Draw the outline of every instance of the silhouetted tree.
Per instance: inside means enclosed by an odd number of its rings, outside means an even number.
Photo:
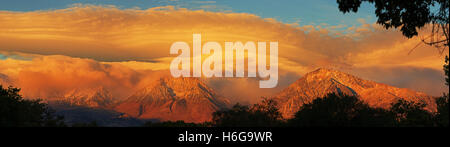
[[[267,121],[268,123],[272,123],[274,125],[278,124],[281,119],[283,119],[281,114],[277,106],[279,104],[273,99],[267,98],[263,98],[261,102],[253,105],[251,108],[252,113],[261,114],[267,118],[268,119]]]
[[[239,104],[234,105],[232,109],[228,110],[220,111],[213,113],[213,122],[212,122],[214,126],[223,127],[272,127],[281,126],[283,122],[281,114],[278,110],[276,101],[270,99],[264,98],[261,103],[253,105],[252,107],[247,106],[243,106]]]
[[[437,114],[435,115],[435,119],[434,119],[436,123],[436,126],[443,127],[449,127],[449,110],[449,96],[450,95],[446,94],[444,96],[439,98],[436,100],[437,108]]]
[[[426,104],[403,100],[402,98],[395,103],[393,103],[390,109],[391,113],[395,115],[396,115],[396,126],[405,127],[428,127],[433,126],[433,116],[429,111],[425,110]]]
[[[371,126],[392,126],[395,120],[394,116],[386,110],[377,108],[372,108],[358,99],[357,97],[343,95],[329,94],[327,96],[313,100],[313,102],[308,104],[304,104],[300,110],[296,113],[294,117],[288,121],[290,126],[299,127],[337,127],[335,126],[344,127]]]
[[[4,89],[0,84],[0,126],[7,127],[60,127],[65,126],[63,119],[63,117],[54,115],[54,111],[48,108],[47,104],[41,102],[41,100],[27,100],[23,99],[19,93],[20,89],[11,87]]]
[[[437,99],[436,98],[437,109],[437,113],[435,117],[436,125],[442,127],[448,127],[450,122],[449,121],[449,98],[450,97],[449,93],[443,94],[445,95],[441,97]],[[450,75],[449,68],[449,62],[450,62],[448,57],[447,56],[445,62],[447,63],[444,65],[444,69],[446,77],[446,85],[449,86],[449,79]]]

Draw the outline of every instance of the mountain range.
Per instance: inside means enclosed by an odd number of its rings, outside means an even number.
[[[108,89],[103,87],[82,89],[76,89],[65,93],[51,103],[58,110],[62,110],[64,115],[78,117],[80,111],[89,115],[103,114],[101,116],[111,116],[113,120],[120,119],[129,120],[132,119],[134,125],[137,119],[143,120],[168,121],[183,120],[187,122],[203,122],[211,120],[213,112],[230,108],[231,105],[229,100],[219,95],[199,78],[174,78],[169,75],[163,75],[158,77],[142,89],[138,89],[128,97],[123,99],[118,99],[113,96]],[[389,108],[390,104],[400,99],[417,102],[421,102],[427,104],[426,110],[435,111],[436,109],[434,98],[423,93],[404,88],[399,88],[376,82],[362,79],[358,77],[342,72],[330,69],[320,68],[305,75],[283,90],[270,98],[278,102],[278,107],[284,118],[291,118],[303,105],[311,102],[315,99],[323,97],[330,93],[342,94],[346,95],[355,96],[367,103],[372,107]],[[100,113],[85,113],[92,109]],[[71,109],[63,109],[66,106],[75,107]],[[78,107],[85,108],[90,109],[79,109]],[[124,123],[120,120],[120,124]],[[78,120],[74,118],[71,120]]]

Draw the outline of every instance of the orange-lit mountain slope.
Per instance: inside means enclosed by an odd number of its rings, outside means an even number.
[[[404,99],[409,101],[422,102],[428,104],[427,109],[431,111],[435,111],[436,105],[432,97],[420,92],[418,92],[403,88],[399,88],[367,80],[364,80],[355,76],[335,70],[321,68],[307,74],[276,95],[274,99],[278,101],[279,109],[285,118],[290,118],[300,109],[302,105],[312,102],[314,99],[323,97],[330,93],[343,94],[358,97],[365,102],[374,107],[389,108],[390,104],[397,101],[399,99]]]
[[[210,121],[212,118],[212,113],[218,110],[226,108],[229,102],[216,94],[212,89],[208,88],[200,79],[194,78],[175,78],[167,76],[161,78],[150,84],[145,88],[138,91],[122,102],[116,107],[117,111],[126,113],[130,116],[145,119],[158,119],[162,121],[173,120],[183,120],[187,122],[199,122]]]

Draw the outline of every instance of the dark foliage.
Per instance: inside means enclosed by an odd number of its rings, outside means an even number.
[[[434,119],[435,119],[436,125],[442,127],[448,127],[450,122],[449,121],[449,98],[450,97],[449,93],[444,93],[444,95],[436,100],[437,108],[437,113]],[[449,58],[447,55],[445,60],[446,64],[444,65],[444,69],[446,81],[446,85],[449,86],[449,80],[450,76],[449,67]]]
[[[357,12],[362,2],[367,2],[375,4],[376,9],[375,13],[378,18],[377,23],[383,25],[387,29],[392,28],[396,28],[401,27],[400,31],[404,34],[403,35],[409,38],[418,35],[418,29],[429,23],[435,22],[439,23],[443,22],[448,24],[448,16],[448,8],[449,2],[446,0],[410,0],[406,1],[398,0],[336,0],[339,5],[339,10],[345,13],[350,12]],[[436,6],[434,5],[439,5],[442,10],[436,13],[432,10],[432,6]]]
[[[353,126],[351,127],[366,126],[392,126],[394,123],[394,116],[386,110],[376,108],[372,108],[355,97],[351,96],[343,96],[331,94],[323,98],[315,99],[311,104],[306,104],[296,113],[294,118],[288,121],[290,126],[303,127],[335,127],[337,126],[342,127],[346,127]]]
[[[0,126],[5,127],[60,127],[65,126],[63,119],[63,117],[54,115],[54,111],[48,108],[47,104],[41,102],[41,100],[27,100],[23,99],[19,93],[20,89],[11,87],[4,89],[0,84]]]
[[[261,104],[256,104],[251,107],[247,106],[243,106],[239,104],[234,105],[232,109],[223,111],[218,111],[213,114],[213,125],[219,127],[274,127],[281,126],[283,122],[282,121],[281,113],[277,109],[275,101],[270,99],[264,99]]]
[[[437,99],[436,101],[437,105],[437,113],[434,119],[434,122],[435,120],[437,126],[442,127],[449,127],[449,110],[449,95],[447,94],[442,97]]]
[[[423,110],[426,106],[426,104],[407,101],[405,100],[398,100],[398,102],[393,104],[390,110],[392,114],[396,115],[396,126],[405,127],[427,127],[434,126],[433,117],[433,116],[429,111]]]
[[[426,105],[421,103],[413,102],[400,99],[396,102],[391,104],[391,108],[387,110],[383,109],[370,107],[355,97],[349,96],[342,96],[331,94],[323,98],[319,98],[313,101],[312,103],[304,105],[295,115],[296,116],[289,121],[289,126],[302,127],[359,127],[363,126],[378,127],[433,127],[437,126],[444,127],[448,127],[449,123],[448,118],[449,117],[448,96],[437,99],[438,108],[438,112],[434,114],[424,109]]]

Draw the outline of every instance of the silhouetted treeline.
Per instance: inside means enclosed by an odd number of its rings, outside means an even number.
[[[440,119],[440,113],[433,114],[425,109],[424,111],[425,104],[412,102],[403,100],[399,100],[395,103],[391,104],[391,108],[387,110],[379,108],[373,108],[368,105],[357,98],[352,96],[344,96],[331,94],[323,98],[315,99],[311,104],[306,104],[295,114],[294,118],[288,120],[288,126],[303,127],[328,126],[332,127],[336,126],[341,127],[364,127],[368,126],[383,127],[425,127],[440,126],[437,120]],[[447,110],[448,112],[448,98],[447,100]]]
[[[237,104],[229,110],[223,111],[218,111],[213,114],[213,118],[212,122],[214,126],[223,127],[257,127],[278,126],[282,126],[284,125],[281,114],[278,110],[276,101],[269,99],[264,99],[260,104],[256,104],[250,107],[248,106],[244,106]]]
[[[5,127],[62,127],[66,126],[63,121],[63,117],[54,115],[54,111],[48,108],[47,104],[43,103],[39,99],[35,100],[27,100],[23,99],[19,93],[20,89],[16,88],[10,87],[4,89],[2,85],[0,85],[0,126]]]
[[[295,112],[294,118],[288,120],[287,122],[289,126],[301,127],[320,126],[343,126],[347,127],[354,126],[393,126],[395,121],[394,114],[390,113],[387,110],[379,108],[371,108],[368,104],[364,103],[357,98],[352,96],[342,96],[331,94],[325,97],[316,99],[311,103],[303,105],[301,109],[296,113]]]
[[[48,104],[44,103],[39,99],[31,100],[23,99],[19,93],[20,89],[12,87],[4,88],[0,84],[0,127],[68,127],[69,125],[66,124],[63,116],[55,115],[55,111],[48,107]],[[99,127],[95,121],[90,123],[76,123],[71,125],[69,126],[75,127]]]
[[[399,100],[395,103],[391,104],[391,109],[373,108],[356,97],[342,95],[330,94],[322,98],[315,99],[312,103],[306,104],[290,119],[283,119],[276,106],[276,101],[269,99],[264,99],[261,104],[256,104],[252,106],[244,106],[237,104],[229,110],[214,112],[212,122],[199,124],[191,123],[186,123],[182,121],[172,122],[148,123],[144,126],[151,127],[448,127],[449,123],[448,118],[449,117],[448,96],[437,99],[438,112],[432,113],[424,109],[426,105],[421,103],[412,102],[403,100]]]

